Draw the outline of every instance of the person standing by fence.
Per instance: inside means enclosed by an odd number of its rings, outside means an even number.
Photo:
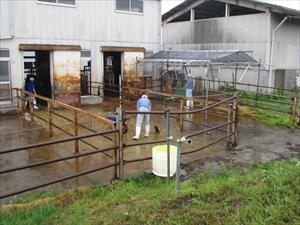
[[[25,89],[26,91],[31,93],[36,94],[35,88],[34,77],[30,77],[27,81],[26,79],[25,85]],[[29,104],[29,100],[30,96],[26,94],[25,101],[25,108],[27,108]],[[37,105],[36,104],[36,98],[34,96],[32,97],[33,105],[34,109],[39,109]]]
[[[136,125],[136,133],[134,137],[133,138],[134,140],[138,140],[140,136],[142,124],[144,120],[145,123],[145,135],[144,135],[146,138],[149,137],[150,127],[150,114],[137,114]],[[150,101],[147,96],[148,95],[143,95],[137,102],[137,111],[144,112],[150,112],[152,108],[151,102]]]
[[[189,70],[188,76],[186,84],[186,99],[187,97],[186,108],[188,109],[192,109],[193,107],[193,99],[192,101],[193,90],[195,86],[195,84],[194,79],[193,79],[191,74],[191,70]]]

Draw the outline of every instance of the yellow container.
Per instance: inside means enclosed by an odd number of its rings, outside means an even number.
[[[167,145],[160,145],[152,148],[152,171],[155,175],[163,177],[167,177]],[[176,173],[177,155],[177,147],[173,145],[170,145],[170,176],[172,176]]]

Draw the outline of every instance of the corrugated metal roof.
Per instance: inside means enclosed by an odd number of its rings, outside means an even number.
[[[160,51],[156,53],[145,58],[143,61],[154,62],[167,62],[165,61],[171,62],[194,63],[213,64],[211,63],[222,64],[258,64],[258,62],[244,51],[232,50],[225,50],[221,51],[211,50],[204,50],[200,51]]]
[[[300,11],[298,10],[293,9],[281,6],[268,3],[257,0],[244,0],[242,1],[251,2],[257,4],[262,5],[269,8],[271,12],[278,13],[287,16],[294,16],[299,18],[300,16]],[[162,19],[163,21],[167,19],[171,16],[183,9],[184,9],[198,0],[185,0],[185,1],[178,5],[162,15]],[[205,0],[203,3],[210,1],[214,2],[219,0]],[[232,2],[229,1],[227,2],[232,4]]]

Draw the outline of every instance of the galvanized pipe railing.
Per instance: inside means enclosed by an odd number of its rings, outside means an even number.
[[[104,166],[94,169],[82,172],[76,173],[72,175],[61,178],[48,182],[28,188],[21,190],[13,192],[6,194],[1,195],[0,198],[1,199],[7,198],[12,196],[30,191],[35,190],[39,188],[45,187],[50,185],[62,182],[68,180],[78,177],[93,173],[99,171],[104,170],[109,168],[114,167],[118,165],[117,163],[115,163],[108,165]]]

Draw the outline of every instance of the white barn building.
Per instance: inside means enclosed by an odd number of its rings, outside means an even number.
[[[28,0],[24,1],[14,0],[0,0],[0,88],[8,88],[12,87],[23,88],[26,76],[34,76],[36,80],[36,89],[39,94],[74,104],[80,103],[80,94],[91,94],[87,86],[89,81],[103,82],[104,80],[113,84],[118,84],[118,75],[121,74],[125,80],[132,80],[137,74],[135,63],[137,58],[143,58],[145,54],[155,52],[160,49],[161,35],[161,0],[146,1],[142,0],[113,0],[107,1],[91,0],[87,1],[77,0]]]

